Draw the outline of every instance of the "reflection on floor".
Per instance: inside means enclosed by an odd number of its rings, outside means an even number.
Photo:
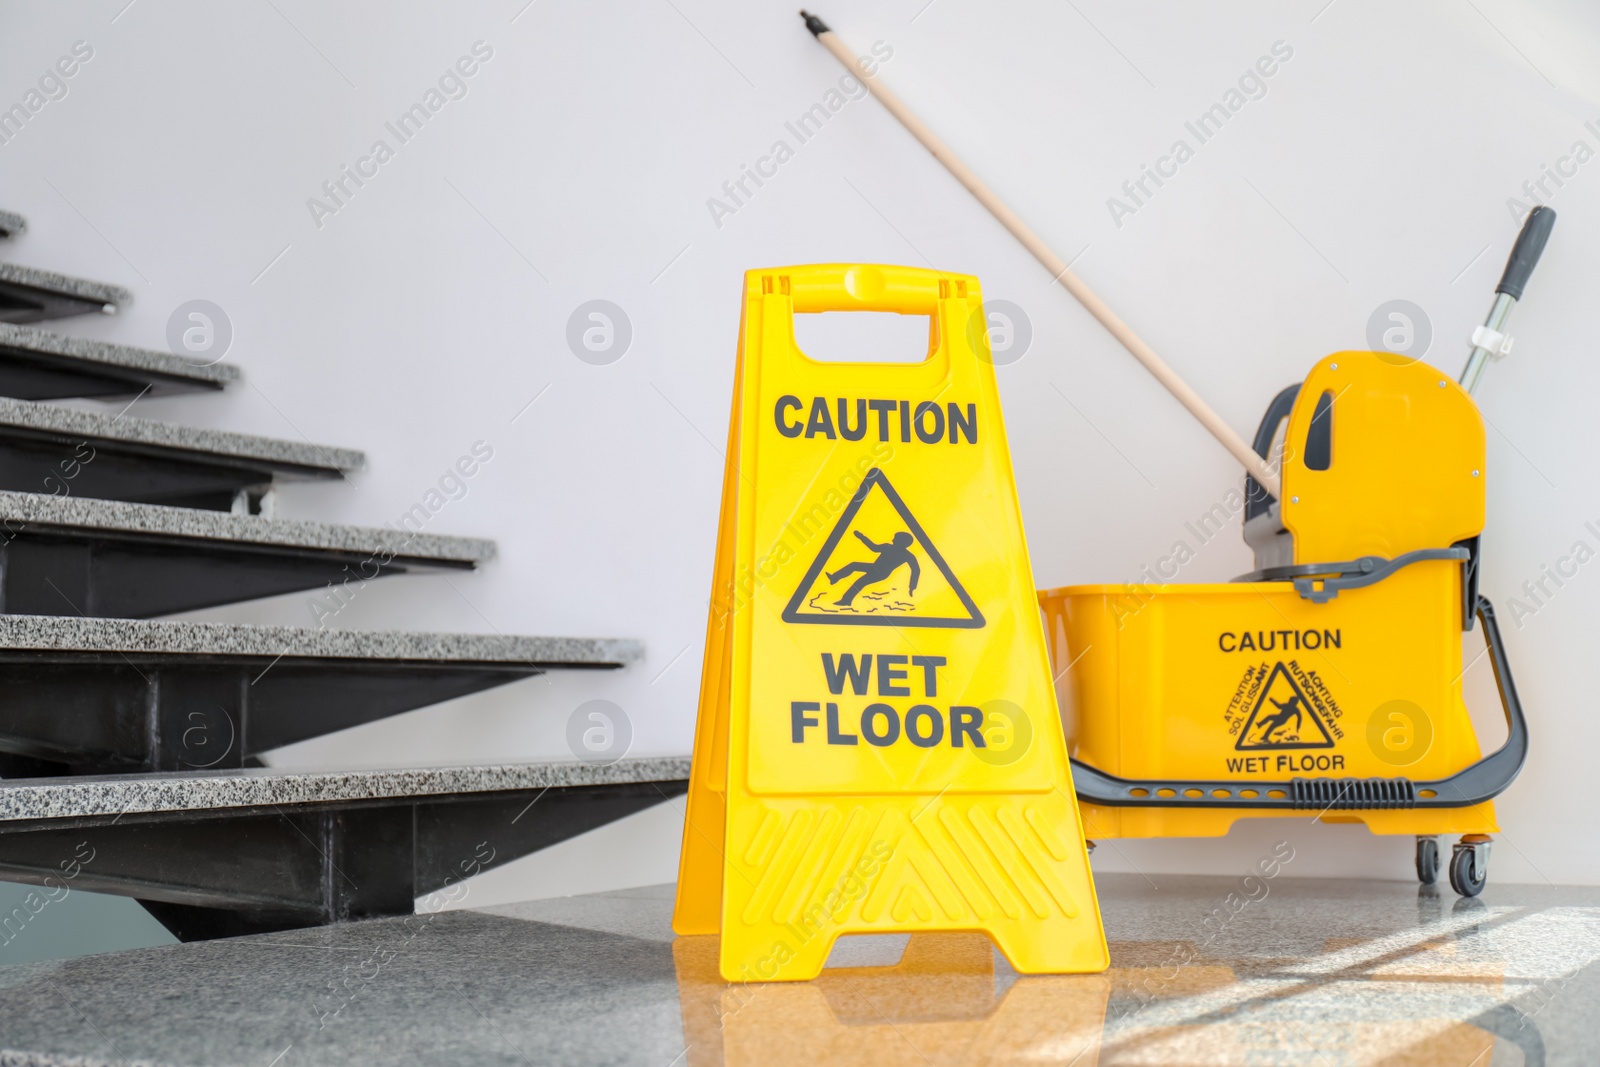
[[[718,977],[716,937],[679,937],[673,947],[689,1066],[702,1067],[719,1064],[778,1064],[794,1062],[898,1064],[1035,1062],[1046,1048],[1045,1062],[1094,1062],[1087,1055],[1099,1038],[1111,983],[1105,977],[1036,977],[997,986],[994,951],[984,935],[958,934],[912,935],[899,962],[890,966],[830,968],[814,982],[728,986]]]
[[[980,935],[956,934],[842,939],[824,975],[815,982],[733,986],[719,980],[715,939],[671,937],[671,886],[0,968],[0,1062],[14,1049],[32,1063],[116,1062],[264,1064],[405,1062],[446,1064],[614,1063],[662,1066],[868,1064],[874,1067],[1015,1063],[1076,1065],[1279,1064],[1489,1067],[1600,1063],[1600,890],[1493,885],[1476,901],[1403,883],[1278,879],[1248,900],[1226,879],[1105,875],[1098,879],[1114,966],[1103,976],[1018,976]]]

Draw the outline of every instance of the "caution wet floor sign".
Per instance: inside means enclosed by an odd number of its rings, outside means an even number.
[[[748,273],[701,696],[674,927],[679,934],[721,934],[720,973],[731,982],[803,979],[818,975],[836,937],[849,933],[958,930],[986,932],[1023,973],[1099,971],[1108,963],[1030,574],[991,364],[973,348],[985,346],[978,283],[970,277],[902,267],[827,264]],[[837,310],[889,311],[930,317],[930,356],[921,363],[844,364],[812,361],[794,343],[793,314]]]

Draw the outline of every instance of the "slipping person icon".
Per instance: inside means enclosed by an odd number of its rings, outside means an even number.
[[[853,531],[856,537],[868,548],[878,555],[872,562],[853,562],[827,575],[830,584],[835,584],[847,574],[860,574],[836,603],[837,607],[850,608],[853,600],[866,587],[887,579],[902,566],[908,566],[910,570],[908,593],[914,594],[920,575],[920,567],[916,558],[909,550],[914,538],[907,532],[897,532],[887,545],[877,544],[858,531]]]
[[[1261,735],[1262,742],[1271,743],[1276,732],[1287,727],[1291,716],[1295,722],[1297,732],[1302,723],[1299,694],[1293,694],[1288,701],[1279,701],[1269,697],[1270,702],[1279,709],[1278,713],[1270,716],[1262,720],[1263,729]]]

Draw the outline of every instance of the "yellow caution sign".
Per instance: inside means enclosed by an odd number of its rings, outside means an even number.
[[[1022,531],[976,278],[905,267],[823,265],[752,271],[747,277],[702,686],[674,926],[679,934],[721,934],[719,971],[729,982],[815,978],[838,935],[854,933],[962,931],[987,933],[1020,973],[1103,971],[1108,963]],[[918,363],[823,363],[805,356],[794,341],[793,315],[838,310],[887,311],[931,318],[929,355]]]

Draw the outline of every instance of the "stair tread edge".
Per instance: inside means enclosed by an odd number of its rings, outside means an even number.
[[[197,364],[171,353],[109,341],[58,334],[24,325],[0,322],[0,349],[8,348],[43,355],[60,357],[218,384],[226,384],[239,380],[243,374],[237,364],[224,362]]]
[[[182,450],[216,457],[279,462],[344,472],[362,470],[366,456],[357,450],[163,421],[113,416],[45,403],[0,397],[0,426],[93,438],[104,441]]]
[[[165,620],[26,615],[0,615],[0,651],[58,651],[160,653],[252,657],[404,659],[468,662],[523,662],[593,664],[632,663],[642,659],[644,645],[632,638],[548,636],[389,630],[378,631]]]
[[[222,771],[168,772],[90,777],[0,780],[0,823],[129,814],[403,798],[601,785],[683,781],[689,777],[690,757],[629,757],[609,764],[574,760],[355,771],[254,769]]]
[[[115,284],[65,274],[47,269],[0,261],[0,281],[42,290],[61,293],[80,299],[121,306],[131,303],[134,294],[126,288]]]
[[[387,553],[392,558],[477,563],[494,559],[497,548],[492,540],[464,536],[404,531],[394,528],[280,519],[160,505],[0,490],[0,522],[9,538],[23,531],[17,524],[35,523],[47,527],[168,536],[226,543],[267,545],[318,550]]]

